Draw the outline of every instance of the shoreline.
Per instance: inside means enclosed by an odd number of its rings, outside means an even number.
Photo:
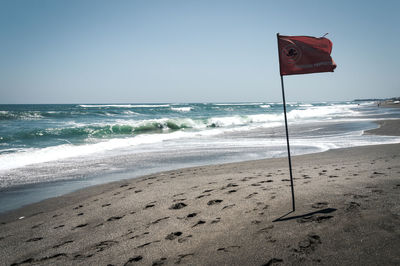
[[[52,205],[54,204],[50,203],[45,202],[55,200],[61,205],[64,201],[59,202],[58,198],[64,197],[69,201],[77,199],[81,200],[83,196],[86,197],[92,196],[97,193],[99,193],[97,187],[104,187],[105,190],[112,189],[108,187],[114,187],[111,185],[115,183],[117,184],[124,183],[124,181],[144,178],[157,174],[166,174],[175,171],[193,168],[215,166],[212,164],[207,164],[205,165],[191,166],[162,171],[140,175],[135,177],[117,180],[93,185],[85,186],[81,188],[72,190],[71,192],[64,193],[58,196],[53,196],[31,203],[26,204],[16,208],[2,212],[0,212],[0,224],[4,216],[18,216],[13,213],[24,213],[24,211],[19,212],[20,209],[26,209],[43,208],[43,206]],[[392,120],[378,120],[374,121],[378,126],[378,128],[368,130],[364,131],[363,135],[379,135],[384,136],[388,135],[395,136],[400,136],[400,119],[396,119]],[[287,160],[287,156],[283,157],[240,161],[236,162],[218,163],[218,165],[233,164],[244,162],[277,159]],[[326,151],[305,154],[293,156],[294,157],[303,156],[313,154],[325,153]],[[350,149],[364,146],[355,146],[357,147],[341,148],[342,149]],[[55,181],[54,184],[56,184],[64,181]],[[124,173],[126,177],[129,173]],[[29,184],[25,184],[24,186],[29,186]]]
[[[279,158],[195,167],[174,170],[82,189],[69,194],[35,203],[0,215],[0,254],[5,260],[5,265],[25,263],[79,265],[87,264],[142,265],[162,265],[186,264],[201,265],[259,265],[273,263],[309,265],[316,264],[395,264],[400,262],[397,252],[400,247],[399,239],[400,211],[398,207],[400,183],[398,176],[400,143],[331,150],[321,153],[293,156],[293,163],[297,211],[285,217],[290,219],[274,222],[272,221],[291,210],[290,191],[288,180],[287,158]],[[378,133],[383,134],[387,125],[383,122]]]

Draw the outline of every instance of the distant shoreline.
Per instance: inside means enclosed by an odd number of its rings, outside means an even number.
[[[381,101],[377,103],[378,107],[384,107],[395,108],[399,108],[400,106],[400,100],[388,100],[386,101]]]

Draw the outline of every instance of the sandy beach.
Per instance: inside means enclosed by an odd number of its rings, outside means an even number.
[[[293,157],[293,170],[295,181],[296,211],[291,213],[291,197],[287,158],[271,159],[180,169],[93,187],[27,206],[0,216],[0,265],[236,265],[400,265],[400,144],[392,144],[332,150],[326,152]],[[380,128],[369,133],[378,134],[400,135],[400,120],[380,122]]]

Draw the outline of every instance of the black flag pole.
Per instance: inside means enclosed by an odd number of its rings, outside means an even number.
[[[289,169],[291,186],[292,198],[292,206],[293,212],[295,211],[295,207],[294,188],[292,170],[291,158],[290,149],[289,138],[288,127],[286,109],[286,103],[285,99],[284,84],[283,77],[281,74],[281,82],[282,94],[283,102],[284,116],[286,133],[287,149],[288,155]],[[279,33],[277,33],[278,49],[279,58],[279,62],[281,62],[281,52],[279,49]]]

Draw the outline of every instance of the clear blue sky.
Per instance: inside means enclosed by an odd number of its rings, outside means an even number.
[[[321,36],[327,32],[333,43],[332,55],[338,66],[334,73],[326,73],[290,76],[285,77],[286,96],[288,101],[311,101],[350,100],[356,98],[385,97],[400,96],[400,1],[232,1],[170,0],[150,1],[26,0],[0,0],[0,103],[80,103],[191,102],[268,101],[281,101],[280,79],[278,69],[276,34]]]

